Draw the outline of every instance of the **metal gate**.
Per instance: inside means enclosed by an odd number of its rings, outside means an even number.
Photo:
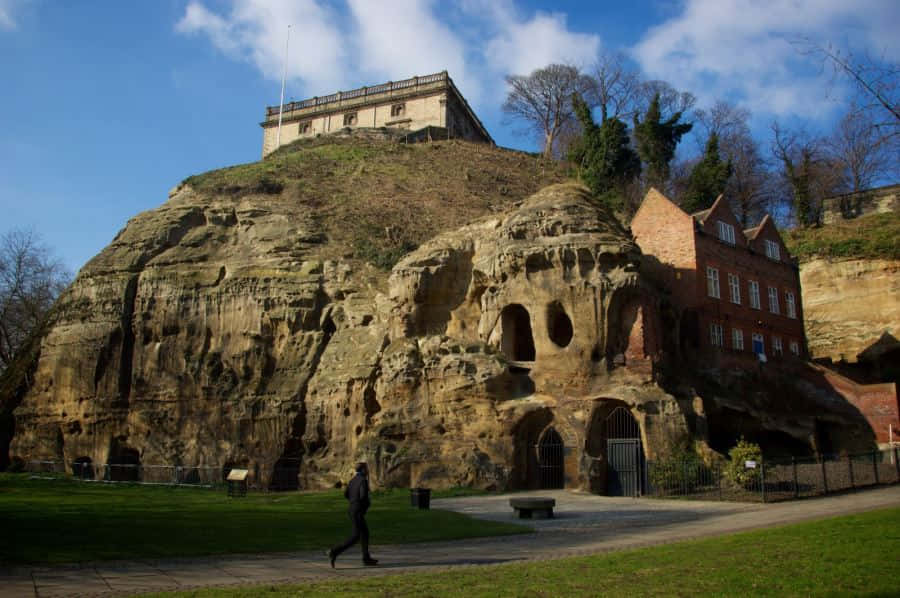
[[[564,448],[561,436],[553,427],[547,429],[541,438],[538,447],[538,458],[540,474],[540,489],[560,489],[564,487],[564,472],[563,461]]]
[[[640,437],[640,431],[637,422],[628,410],[620,405],[606,418],[607,456],[607,495],[614,496],[640,496],[642,492],[643,453]]]

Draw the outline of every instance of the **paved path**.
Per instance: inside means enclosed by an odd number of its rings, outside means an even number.
[[[94,563],[73,566],[12,568],[0,569],[0,597],[95,596],[118,596],[145,592],[240,584],[264,584],[346,578],[563,557],[654,545],[694,538],[705,537],[893,506],[900,506],[900,485],[840,495],[775,504],[761,504],[613,498],[563,491],[519,493],[515,496],[537,495],[554,497],[557,501],[556,518],[548,520],[515,520],[508,504],[509,495],[434,500],[431,507],[457,511],[485,519],[522,522],[533,526],[536,533],[460,541],[383,546],[373,546],[373,554],[382,561],[377,568],[362,567],[355,552],[345,554],[333,571],[321,551],[252,556],[238,555],[192,559],[176,559]]]

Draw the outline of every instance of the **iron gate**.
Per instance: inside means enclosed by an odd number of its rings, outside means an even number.
[[[538,458],[540,473],[540,489],[560,489],[564,487],[564,474],[563,459],[564,447],[561,436],[555,429],[551,427],[545,431],[538,445]]]
[[[606,418],[607,456],[607,494],[611,496],[640,496],[642,492],[643,454],[639,427],[636,420],[625,407],[619,406]]]

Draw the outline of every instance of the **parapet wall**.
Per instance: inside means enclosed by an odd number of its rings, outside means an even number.
[[[823,202],[823,223],[827,225],[845,219],[850,219],[869,214],[900,211],[900,184],[888,186],[827,198]]]

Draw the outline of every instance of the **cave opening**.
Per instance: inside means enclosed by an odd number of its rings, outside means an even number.
[[[562,306],[557,300],[547,306],[547,314],[548,336],[553,343],[562,348],[568,346],[573,336],[573,328],[571,320]]]
[[[510,359],[514,361],[535,361],[535,348],[529,312],[521,304],[510,304],[501,311],[501,351]]]

